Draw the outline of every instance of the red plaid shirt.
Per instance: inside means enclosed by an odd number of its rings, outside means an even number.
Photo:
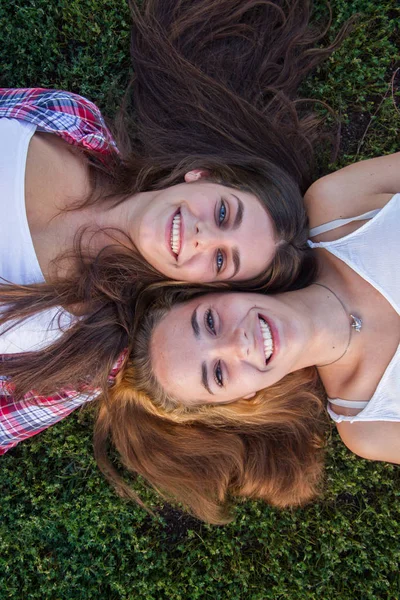
[[[11,118],[32,123],[42,132],[55,133],[71,144],[106,154],[117,151],[115,143],[98,108],[88,100],[78,95],[62,91],[38,88],[26,89],[10,89],[0,88],[0,118]],[[19,402],[13,398],[13,383],[5,378],[0,378],[0,454],[3,454],[23,440],[40,432],[64,418],[77,408],[85,403],[94,399],[99,394],[98,390],[87,390],[78,393],[70,388],[50,397],[38,396],[34,390],[25,395]],[[112,384],[125,356],[121,356],[109,377],[110,384]]]
[[[40,88],[26,88],[16,89],[0,88],[0,117],[11,118],[35,124],[38,131],[56,134],[72,145],[76,145],[105,154],[116,151],[116,145],[97,106],[88,100],[76,94],[58,90],[51,90]]]

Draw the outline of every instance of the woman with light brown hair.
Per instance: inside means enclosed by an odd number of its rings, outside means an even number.
[[[336,422],[343,441],[355,453],[365,458],[400,463],[399,343],[400,337],[400,280],[397,266],[400,252],[398,231],[400,219],[400,157],[400,153],[357,163],[321,179],[311,186],[305,197],[311,225],[310,242],[318,264],[318,274],[313,284],[303,289],[272,295],[248,293],[192,293],[166,290],[141,317],[125,370],[111,394],[123,397],[122,411],[128,413],[131,405],[147,406],[147,410],[160,417],[167,432],[170,423],[181,423],[187,438],[183,460],[173,439],[171,453],[182,472],[186,467],[186,485],[191,491],[181,490],[179,481],[169,481],[160,467],[156,473],[148,462],[155,446],[148,440],[149,457],[125,453],[127,465],[145,475],[157,487],[162,487],[187,503],[198,514],[202,514],[202,495],[217,515],[231,494],[264,498],[276,505],[295,504],[308,499],[316,492],[322,474],[323,406],[327,393],[329,414]],[[210,458],[222,471],[208,480],[197,472],[190,445],[191,427],[200,436],[205,425],[234,438],[238,447],[230,463],[224,454]],[[118,430],[111,425],[116,402],[107,406],[103,420],[113,433]],[[120,429],[112,435],[118,448],[127,440]]]

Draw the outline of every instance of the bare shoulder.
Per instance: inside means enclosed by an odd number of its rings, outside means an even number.
[[[372,210],[382,208],[391,198],[393,194],[368,194],[360,195],[360,190],[354,185],[349,184],[345,186],[332,174],[320,179],[313,184],[306,193],[305,198],[305,204],[309,219],[310,228],[316,227],[334,220],[354,217],[368,212]],[[325,241],[331,238],[332,234],[325,239]],[[344,234],[344,232],[340,232],[340,236]],[[336,238],[335,233],[332,238]]]
[[[316,227],[320,225],[337,219],[354,217],[374,209],[383,207],[396,192],[400,191],[400,152],[392,155],[361,161],[319,179],[308,189],[305,195],[305,203],[311,227]]]
[[[56,205],[60,207],[68,205],[68,199],[80,197],[87,192],[88,178],[87,166],[80,150],[73,148],[66,142],[54,134],[42,133],[36,133],[33,137],[29,146],[26,164],[26,199],[28,218],[32,218],[32,223],[36,221],[35,214],[39,208],[43,209],[45,205],[50,206]]]
[[[82,153],[78,147],[72,146],[56,134],[50,133],[36,132],[31,141],[29,152],[37,154],[46,154],[47,160],[51,159],[54,161],[59,161],[60,163],[66,160],[69,162],[82,162]]]
[[[357,422],[353,423],[347,422],[338,423],[337,427],[342,440],[351,451],[361,457],[371,460],[390,462],[400,464],[400,422],[372,421],[374,422]]]

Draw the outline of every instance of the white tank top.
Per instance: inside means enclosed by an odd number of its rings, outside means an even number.
[[[352,233],[334,241],[315,243],[309,240],[310,248],[323,248],[340,259],[374,287],[384,296],[400,316],[400,270],[399,266],[400,254],[400,194],[398,193],[381,209],[353,218],[335,221],[311,230],[309,235],[314,236],[353,221],[369,219],[366,223]],[[364,421],[400,421],[400,345],[386,369],[371,399],[361,402],[350,401],[337,398],[329,400],[330,404],[352,408],[363,408],[356,416],[337,415],[328,405],[328,411],[333,420],[337,422],[347,421],[351,422]]]
[[[34,248],[27,219],[25,203],[25,171],[29,143],[36,129],[34,125],[13,119],[1,118],[0,125],[0,277],[12,283],[23,284],[42,282],[44,278]],[[0,354],[25,352],[42,348],[54,341],[61,335],[61,328],[68,327],[71,323],[72,315],[62,310],[55,308],[34,315],[6,333],[1,334],[6,326],[0,326]]]

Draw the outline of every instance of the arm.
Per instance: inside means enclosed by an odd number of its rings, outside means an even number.
[[[33,392],[26,394],[22,400],[18,401],[10,394],[12,385],[2,379],[0,394],[0,455],[4,454],[20,442],[39,433],[63,419],[88,401],[92,401],[97,394],[79,394],[68,391],[49,397],[36,396]]]
[[[28,122],[37,125],[37,131],[56,134],[70,144],[81,146],[89,150],[107,154],[116,150],[116,146],[111,134],[106,126],[102,115],[97,106],[85,98],[76,94],[58,90],[52,90],[40,88],[0,88],[0,117],[12,118]]]
[[[342,422],[337,425],[338,430],[341,437],[346,446],[353,452],[359,456],[371,460],[382,461],[400,464],[400,422],[372,421],[374,422]]]
[[[14,398],[14,384],[6,378],[0,378],[0,455],[4,454],[20,442],[34,436],[65,418],[80,406],[98,397],[100,390],[88,388],[80,393],[70,389],[66,389],[59,393],[49,397],[39,396],[34,391],[28,392],[20,401]],[[113,385],[127,358],[128,351],[124,350],[117,359],[108,377],[108,385]],[[7,355],[8,359],[13,355]],[[4,360],[6,355],[2,355]]]
[[[362,214],[371,210],[384,206],[395,193],[400,192],[400,152],[394,154],[359,162],[339,170],[318,180],[310,187],[305,196],[305,203],[310,221],[310,227],[315,227],[327,222],[342,218],[346,218]]]

